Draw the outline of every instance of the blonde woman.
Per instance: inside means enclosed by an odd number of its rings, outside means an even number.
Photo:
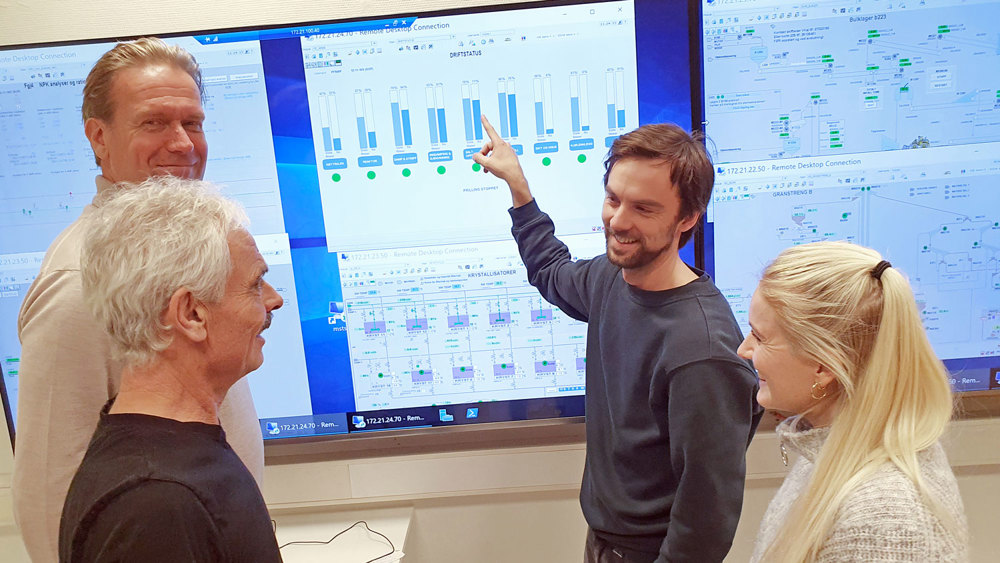
[[[939,441],[952,415],[952,395],[942,363],[937,359],[923,329],[911,289],[905,277],[875,251],[846,242],[819,242],[786,249],[766,270],[750,304],[750,330],[737,353],[752,360],[760,378],[759,403],[768,408],[795,414],[777,426],[783,459],[792,451],[800,456],[768,508],[759,531],[752,561],[774,562],[901,561],[967,561],[967,526],[957,484]]]

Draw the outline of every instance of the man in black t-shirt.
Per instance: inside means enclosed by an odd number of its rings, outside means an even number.
[[[116,192],[101,204],[88,221],[80,265],[84,299],[111,338],[115,354],[125,363],[118,395],[103,408],[97,429],[69,489],[60,525],[59,556],[63,562],[114,561],[187,561],[254,562],[281,561],[264,500],[252,476],[228,444],[217,413],[229,387],[263,363],[261,332],[269,326],[273,310],[282,305],[282,298],[263,278],[268,268],[246,228],[246,212],[207,183],[164,176]]]

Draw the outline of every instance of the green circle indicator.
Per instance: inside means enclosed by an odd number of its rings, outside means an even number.
[[[846,219],[847,218],[849,214],[845,212],[845,213],[842,214],[842,218]]]
[[[545,166],[549,166],[551,163],[552,162],[550,158],[548,157],[544,157],[542,160],[542,164]]]
[[[424,370],[420,369],[422,370],[419,370],[419,374],[422,375],[425,373]]]
[[[462,366],[461,368],[460,366],[460,370],[461,372],[465,372],[466,371],[466,367]]]
[[[948,230],[947,226],[945,226],[941,229],[944,231],[947,231]]]
[[[446,167],[442,165],[441,165],[436,168],[438,174],[444,174],[446,171]]]
[[[478,163],[473,163],[472,168],[473,171],[478,172],[482,169],[482,166]]]
[[[401,172],[403,177],[410,177],[412,173],[410,169],[408,168],[403,168]]]
[[[378,376],[379,378],[383,378],[384,376],[384,374],[380,372],[379,374],[378,372]]]
[[[334,173],[333,175],[332,173],[331,179],[335,182],[339,182],[341,179],[342,178],[340,174],[338,173]]]
[[[376,177],[376,173],[373,171],[368,171],[367,174],[368,179],[373,179]]]
[[[587,158],[585,154],[579,154],[577,158],[577,159],[579,163],[583,163],[586,162]]]
[[[543,360],[542,364],[543,366],[547,366],[548,365],[548,361],[547,360]]]
[[[503,363],[502,365],[501,363],[501,368],[504,369],[507,367],[507,364]]]
[[[923,245],[923,250],[927,250],[928,248],[929,247],[925,245],[924,247]]]

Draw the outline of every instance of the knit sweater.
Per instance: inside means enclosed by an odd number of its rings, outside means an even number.
[[[967,543],[967,524],[956,480],[941,445],[937,443],[917,454],[921,475],[930,492],[954,518],[960,528],[957,538],[946,532],[940,521],[922,501],[913,482],[892,462],[886,462],[848,494],[839,508],[835,519],[817,559],[817,563],[850,562],[959,562],[968,560]],[[815,467],[815,462],[829,433],[829,428],[799,429],[795,427],[796,419],[788,419],[775,430],[784,449],[800,455],[767,509],[757,536],[752,562],[763,561],[762,556],[787,520],[792,505],[805,491]]]

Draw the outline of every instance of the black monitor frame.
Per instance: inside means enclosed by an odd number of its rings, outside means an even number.
[[[352,433],[272,439],[264,441],[268,458],[322,453],[354,457],[374,455],[390,451],[395,454],[411,451],[478,449],[484,447],[516,447],[545,444],[579,442],[583,440],[583,416],[564,417],[477,424],[464,426],[388,430],[370,433]],[[607,0],[540,0],[506,4],[449,8],[427,11],[407,12],[273,24],[229,27],[158,34],[152,33],[115,37],[99,37],[76,40],[0,45],[0,52],[13,49],[67,46],[132,40],[147,36],[167,38],[279,29],[412,17],[425,18],[544,7],[596,3]],[[702,94],[701,53],[701,1],[685,0],[688,15],[691,124],[693,129],[700,129],[704,118]],[[704,269],[704,230],[700,225],[692,237],[695,267]],[[0,390],[12,446],[15,439],[14,422],[4,382],[0,378]]]

